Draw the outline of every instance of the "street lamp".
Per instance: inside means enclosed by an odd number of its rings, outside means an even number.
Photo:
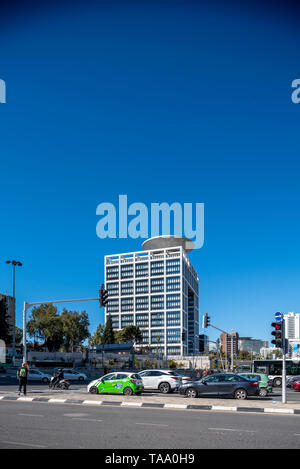
[[[13,366],[15,363],[15,327],[16,307],[15,288],[15,267],[18,266],[22,266],[22,263],[18,261],[14,260],[7,260],[6,263],[8,264],[12,264],[13,268],[13,325],[12,344],[12,360]]]

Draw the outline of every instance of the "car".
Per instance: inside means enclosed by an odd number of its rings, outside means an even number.
[[[296,376],[291,376],[288,378],[287,379],[286,385],[288,388],[292,388],[293,387],[293,383],[294,381],[298,381],[300,380],[300,376],[298,375],[294,375]]]
[[[292,388],[296,391],[300,391],[300,379],[296,380],[295,379],[292,383]]]
[[[93,394],[110,393],[120,393],[126,395],[141,394],[144,388],[143,383],[141,378],[138,373],[120,372],[116,372],[107,374],[100,378],[90,382],[87,388],[88,392]]]
[[[28,375],[27,377],[28,381],[40,381],[46,383],[50,382],[51,376],[47,374],[42,372],[39,370],[30,368],[29,371]]]
[[[173,376],[178,377],[181,379],[182,383],[184,383],[194,380],[191,377],[177,371],[171,370],[169,370],[169,374]]]
[[[139,372],[139,376],[142,378],[144,389],[148,391],[155,390],[165,394],[172,392],[178,389],[180,384],[182,383],[182,376],[177,373],[170,370],[152,369],[147,369]]]
[[[273,389],[271,383],[271,382],[266,374],[260,373],[242,372],[244,373],[239,373],[238,372],[239,376],[243,376],[253,381],[258,381],[259,392],[259,396],[261,397],[265,397],[274,390]]]
[[[83,373],[81,373],[73,369],[63,368],[64,378],[70,380],[81,381],[85,381],[88,379],[86,375]],[[57,372],[57,369],[56,370]]]
[[[180,394],[190,398],[195,398],[203,396],[208,397],[215,397],[213,396],[221,397],[229,396],[238,399],[245,399],[249,396],[258,396],[259,392],[258,381],[251,381],[244,377],[234,373],[218,373],[190,383],[182,384],[179,389]]]

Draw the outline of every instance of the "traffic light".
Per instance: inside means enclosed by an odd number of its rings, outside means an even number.
[[[271,325],[274,329],[271,333],[274,337],[275,335],[275,339],[274,339],[270,342],[275,345],[276,348],[280,348],[283,349],[284,347],[283,327],[283,321],[278,321],[276,322],[272,322]]]
[[[100,307],[106,306],[108,301],[108,291],[105,289],[103,284],[101,284],[99,292],[99,301]]]
[[[203,315],[203,328],[207,328],[210,324],[210,316],[208,316],[207,312],[204,317]]]

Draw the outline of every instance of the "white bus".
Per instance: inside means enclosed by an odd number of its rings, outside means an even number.
[[[275,360],[253,360],[253,371],[255,372],[266,373],[271,381],[272,382],[272,386],[277,387],[281,386],[282,382],[282,359]],[[296,360],[286,359],[286,374],[287,378],[298,375],[300,376],[300,359]]]

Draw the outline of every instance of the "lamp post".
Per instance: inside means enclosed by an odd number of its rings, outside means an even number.
[[[8,264],[12,264],[13,268],[13,319],[12,348],[12,360],[13,366],[15,363],[15,327],[16,307],[15,288],[15,267],[18,266],[22,266],[22,263],[18,261],[14,260],[7,260],[6,263]]]

